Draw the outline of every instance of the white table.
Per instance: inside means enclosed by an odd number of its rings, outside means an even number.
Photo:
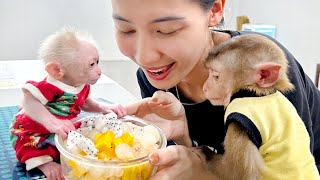
[[[13,106],[20,105],[22,100],[22,93],[21,88],[24,83],[28,80],[32,80],[39,81],[43,79],[46,75],[44,68],[44,66],[40,60],[16,60],[12,61],[0,61],[0,107],[9,106]],[[95,98],[102,98],[111,102],[121,104],[125,104],[137,100],[137,98],[132,95],[117,83],[105,75],[102,75],[95,85],[92,86],[91,96]]]

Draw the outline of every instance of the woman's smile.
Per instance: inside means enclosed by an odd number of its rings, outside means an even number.
[[[149,68],[145,68],[145,70],[149,77],[154,80],[162,80],[166,78],[170,73],[173,68],[173,67],[175,63],[171,63],[171,64],[165,66],[159,67]]]

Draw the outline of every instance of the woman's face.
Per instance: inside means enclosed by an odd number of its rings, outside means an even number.
[[[120,51],[135,62],[142,68],[151,84],[157,88],[162,89],[166,89],[174,86],[187,77],[190,72],[202,57],[206,48],[210,45],[208,28],[209,26],[209,14],[202,9],[197,1],[185,0],[112,0],[113,13],[113,17],[116,29],[116,38]]]

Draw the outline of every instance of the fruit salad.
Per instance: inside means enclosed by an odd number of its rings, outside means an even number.
[[[166,146],[166,141],[164,136],[160,129],[153,125],[135,117],[129,116],[119,120],[114,112],[104,115],[101,114],[87,117],[79,120],[75,123],[77,130],[69,132],[67,140],[63,141],[60,137],[56,136],[57,147],[61,153],[61,162],[65,179],[147,179],[154,170],[154,167],[149,163],[148,158],[149,153],[156,149],[161,148]]]

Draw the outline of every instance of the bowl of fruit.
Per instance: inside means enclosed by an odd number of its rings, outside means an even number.
[[[149,154],[154,150],[166,147],[167,143],[166,138],[161,129],[151,123],[139,118],[132,116],[126,116],[120,119],[114,113],[110,113],[105,115],[99,114],[90,115],[82,118],[75,121],[76,131],[70,131],[66,140],[57,135],[55,137],[56,146],[60,153],[60,160],[64,177],[69,180],[84,179],[93,179],[97,180],[102,179],[120,179],[124,180],[139,179],[143,180],[148,178],[156,171],[156,167],[152,166],[149,162]]]

